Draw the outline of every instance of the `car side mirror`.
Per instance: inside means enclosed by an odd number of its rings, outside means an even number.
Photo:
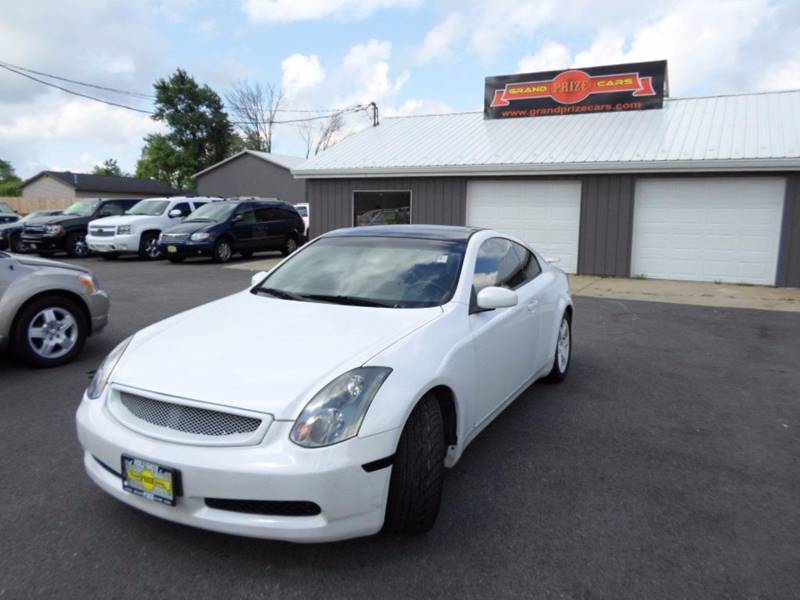
[[[261,283],[266,277],[268,273],[265,271],[260,271],[256,273],[251,277],[251,288]]]
[[[179,209],[171,209],[168,214],[169,218],[173,218],[182,217],[183,215],[182,211]]]
[[[499,308],[514,307],[518,302],[518,297],[515,291],[502,287],[490,286],[482,289],[478,294],[476,302],[479,309],[486,310],[493,310]]]

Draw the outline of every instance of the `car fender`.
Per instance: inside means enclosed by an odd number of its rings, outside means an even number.
[[[402,429],[416,405],[428,392],[439,386],[445,386],[453,392],[456,411],[456,422],[457,448],[454,453],[457,457],[462,451],[470,429],[470,414],[468,408],[475,405],[473,397],[477,390],[476,379],[478,375],[477,360],[469,331],[467,315],[468,307],[454,302],[447,306],[442,316],[385,349],[367,362],[367,366],[390,366],[393,371],[374,398],[360,429],[359,436],[365,437],[393,430],[397,431],[398,440]]]

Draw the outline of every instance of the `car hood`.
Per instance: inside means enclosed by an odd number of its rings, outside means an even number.
[[[140,223],[146,222],[150,220],[159,220],[160,216],[138,215],[121,215],[119,216],[105,217],[91,221],[89,226],[116,226]]]
[[[210,222],[204,221],[202,222],[186,222],[178,224],[164,231],[167,233],[177,234],[184,233],[189,234],[209,229],[221,224],[222,222]]]
[[[20,221],[15,221],[17,222],[7,223],[0,223],[0,231],[2,231],[15,228],[22,228],[24,225],[24,223]]]
[[[34,218],[24,224],[27,225],[46,225],[53,224],[68,225],[74,222],[88,222],[91,217],[84,217],[76,215],[57,215]]]
[[[68,270],[82,273],[91,274],[90,270],[85,268],[62,262],[26,255],[14,254],[14,258],[19,264],[36,269],[49,268],[55,268]]]
[[[442,308],[410,309],[369,308],[312,302],[280,300],[246,291],[180,314],[145,329],[136,334],[113,372],[111,382],[152,392],[225,406],[270,413],[278,420],[294,420],[312,395],[336,376],[363,364],[380,351],[441,315]]]

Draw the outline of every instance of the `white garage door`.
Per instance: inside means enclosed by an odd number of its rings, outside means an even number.
[[[669,179],[639,180],[636,185],[631,273],[635,276],[642,275],[654,278],[760,284],[774,285],[775,280],[785,183],[783,178],[698,178],[694,179]]]
[[[467,198],[467,225],[488,228],[519,237],[545,256],[559,259],[558,267],[571,274],[577,271],[581,187],[579,182],[547,181],[476,180],[469,182]]]

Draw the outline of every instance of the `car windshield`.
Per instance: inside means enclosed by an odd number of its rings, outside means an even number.
[[[287,299],[394,308],[422,308],[442,305],[451,299],[456,287],[466,246],[464,242],[408,238],[355,236],[323,238],[315,242],[288,260],[271,274],[254,292]]]
[[[295,208],[300,215],[302,217],[306,217],[308,216],[308,212],[307,207],[298,205],[295,205]]]
[[[91,216],[94,212],[100,200],[83,200],[74,203],[64,211],[63,215]]]
[[[212,202],[205,205],[192,212],[184,222],[202,221],[221,222],[227,220],[238,204],[227,202]]]
[[[163,214],[170,201],[168,200],[146,200],[138,203],[125,214],[132,215],[158,216]]]

